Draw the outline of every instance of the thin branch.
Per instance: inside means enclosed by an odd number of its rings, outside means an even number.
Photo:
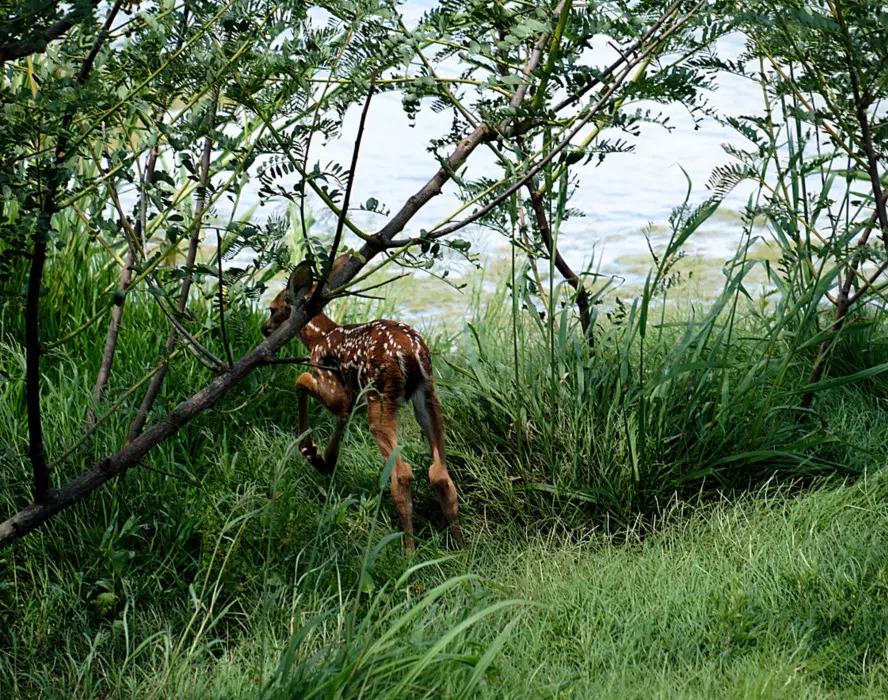
[[[201,224],[204,212],[209,179],[210,161],[213,143],[213,133],[219,101],[219,89],[218,85],[213,89],[208,116],[208,133],[204,141],[199,176],[199,184],[195,200],[194,217],[184,269],[185,275],[182,281],[177,307],[177,314],[184,314],[193,280],[193,270],[202,229]],[[129,430],[129,441],[133,440],[139,435],[158,396],[168,370],[168,364],[163,364],[153,378]],[[175,345],[178,333],[174,323],[171,327],[165,347],[164,354],[169,355]]]
[[[225,319],[224,298],[224,281],[222,259],[222,243],[221,232],[217,227],[216,232],[217,245],[218,281],[218,298],[220,321],[221,338],[226,356],[227,364],[229,368],[233,365],[233,356],[228,337]]]
[[[365,241],[362,251],[373,254],[387,248],[401,247],[406,243],[392,240],[424,205],[441,192],[444,184],[451,179],[453,173],[471,154],[477,146],[495,136],[495,130],[486,124],[479,124],[470,135],[460,141],[443,166],[437,172],[423,187],[411,196],[401,208],[380,231]],[[522,74],[529,76],[540,64],[543,54],[542,48],[545,44],[545,37],[540,37],[522,69]],[[528,85],[522,84],[510,100],[510,107],[520,107]],[[418,239],[409,239],[408,246],[420,241]],[[509,125],[507,120],[501,126],[505,130]]]
[[[599,112],[629,73],[634,64],[630,64],[623,72],[618,75],[592,109],[547,153],[532,167],[502,192],[466,218],[436,230],[425,238],[397,239],[386,239],[384,234],[388,226],[376,235],[383,239],[382,248],[403,247],[418,244],[423,240],[436,239],[449,235],[481,219],[499,206],[518,190],[529,182],[549,163],[570,144],[572,140]],[[473,134],[487,129],[489,134],[494,133],[485,125],[481,125]],[[471,142],[472,150],[481,142]]]
[[[366,120],[369,110],[370,103],[375,90],[375,85],[371,79],[366,99],[361,114],[353,149],[349,172],[349,176],[344,195],[340,214],[337,219],[337,224],[326,268],[324,272],[325,278],[329,273],[338,251],[342,236],[356,173],[359,154],[362,143]]]
[[[867,100],[861,95],[858,75],[850,53],[847,58],[855,108],[855,112],[861,131],[863,149],[866,157],[867,170],[875,202],[875,210],[881,231],[882,238],[888,248],[888,211],[886,211],[886,198],[882,188],[877,158],[874,149],[869,121],[867,113]]]
[[[590,348],[595,344],[591,326],[591,317],[588,294],[583,282],[563,258],[555,245],[545,208],[542,193],[533,182],[528,182],[527,186],[538,230],[546,248],[549,257],[554,259],[555,266],[561,274],[576,292],[575,299],[579,314],[582,331]]]
[[[67,133],[74,118],[74,111],[70,108],[62,119],[52,162],[46,173],[45,189],[41,197],[39,214],[33,236],[33,249],[28,281],[25,314],[26,379],[25,385],[29,436],[28,450],[34,479],[34,502],[38,503],[44,500],[50,485],[50,478],[43,441],[40,388],[40,365],[41,347],[39,333],[39,305],[43,274],[47,253],[47,247],[53,216],[57,209],[56,196],[64,185],[61,166],[67,157],[68,138]],[[110,10],[75,78],[79,85],[85,83],[96,57],[121,6],[123,0],[117,0]]]
[[[157,294],[152,294],[158,305],[177,335],[181,335],[189,352],[206,368],[215,371],[226,364],[223,361],[198,341],[196,337],[192,334],[188,330],[172,311],[168,309],[161,298],[162,291],[156,281],[150,275],[147,279],[148,286],[157,291]]]
[[[314,363],[309,356],[301,356],[299,357],[288,357],[280,358],[274,357],[259,363],[259,366],[286,365],[297,365],[310,367],[324,370],[332,372],[338,372],[338,367]]]
[[[135,263],[135,250],[129,243],[126,261],[120,272],[118,288],[114,298],[114,305],[109,323],[101,362],[92,393],[92,404],[88,410],[86,422],[87,428],[91,427],[95,421],[95,407],[100,403],[105,387],[108,382],[119,335],[126,294],[132,278],[132,270]]]
[[[650,40],[668,20],[677,12],[684,0],[675,0],[641,37],[620,53],[620,57],[606,68],[579,91],[565,98],[552,108],[552,112],[558,112],[567,107],[576,104],[585,94],[611,76],[622,64],[630,61],[631,56],[635,53]],[[693,13],[700,6],[698,5],[690,11]]]
[[[124,231],[128,246],[127,258],[122,266],[119,283],[110,319],[102,358],[92,393],[92,404],[87,412],[86,425],[88,431],[95,425],[95,408],[100,402],[109,378],[118,340],[126,296],[132,280],[132,274],[138,250],[144,250],[140,233],[143,229],[144,213],[147,207],[145,189],[145,184],[153,179],[159,147],[156,143],[149,152],[142,180],[139,206],[141,214],[136,224],[136,231],[132,228],[113,183],[109,184],[109,193],[117,211],[119,220]],[[110,158],[106,153],[109,169],[111,164]]]

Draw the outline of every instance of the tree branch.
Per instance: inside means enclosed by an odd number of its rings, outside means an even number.
[[[349,177],[343,198],[341,210],[337,220],[337,224],[327,263],[324,272],[324,276],[328,276],[334,262],[341,240],[356,173],[357,164],[365,127],[366,118],[369,110],[370,103],[374,93],[375,87],[371,79],[369,90],[362,110],[355,140],[349,172]],[[319,284],[318,290],[322,289]]]
[[[288,320],[263,342],[245,355],[206,386],[129,442],[119,451],[101,461],[60,488],[47,490],[42,501],[26,507],[0,525],[0,548],[31,531],[60,511],[68,507],[104,483],[134,466],[156,445],[174,435],[196,415],[211,407],[229,390],[256,368],[266,363],[287,342],[294,337],[317,310],[300,301],[294,307]]]
[[[0,64],[8,61],[26,57],[33,54],[44,52],[50,42],[60,38],[69,30],[88,15],[81,10],[75,9],[49,26],[35,31],[33,35],[27,38],[0,46]],[[100,0],[91,0],[90,13],[94,10]]]

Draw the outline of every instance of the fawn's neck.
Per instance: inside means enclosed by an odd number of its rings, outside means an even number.
[[[327,335],[331,330],[339,327],[339,325],[322,312],[314,317],[304,326],[299,335],[301,339],[307,348],[311,349]]]

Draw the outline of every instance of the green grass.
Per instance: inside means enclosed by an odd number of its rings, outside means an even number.
[[[403,555],[381,475],[384,467],[360,415],[350,425],[339,468],[331,480],[314,473],[295,450],[293,368],[264,368],[133,470],[0,554],[0,697],[712,697],[884,697],[888,683],[888,512],[886,386],[881,374],[852,384],[842,378],[885,362],[884,324],[858,318],[835,353],[832,374],[809,415],[794,408],[813,352],[810,331],[789,312],[746,303],[733,315],[730,295],[701,310],[685,304],[617,309],[599,324],[594,350],[583,345],[563,312],[553,325],[511,321],[505,296],[496,298],[462,330],[435,336],[437,375],[447,423],[449,461],[461,492],[468,551],[447,551],[438,507],[422,476],[430,458],[409,411],[403,411],[402,452],[415,467],[419,550],[412,560]],[[85,330],[45,359],[44,409],[49,453],[57,456],[82,433],[105,322]],[[2,309],[0,409],[0,510],[10,513],[27,501],[29,486],[22,390],[23,359],[13,305]],[[128,305],[109,403],[150,370],[162,348],[164,320],[149,298],[135,296]],[[67,300],[64,313],[46,313],[45,338],[64,336],[101,308],[102,294],[77,293],[77,249],[48,274],[47,300]],[[132,409],[112,409],[96,436],[55,469],[55,480],[69,478],[119,445]],[[175,360],[158,412],[204,384],[208,373],[184,356]],[[258,338],[259,317],[242,308],[231,313],[235,342],[241,351]],[[322,440],[331,422],[317,409],[313,418]],[[338,309],[339,317],[373,314],[372,308]],[[114,287],[111,268],[95,273]],[[194,327],[210,312],[196,306]]]

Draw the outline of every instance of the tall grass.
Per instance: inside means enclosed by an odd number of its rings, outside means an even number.
[[[711,305],[667,306],[655,272],[642,307],[615,308],[597,330],[594,350],[580,339],[569,312],[517,322],[500,296],[478,306],[462,332],[433,339],[452,468],[459,483],[469,551],[445,555],[437,505],[422,477],[416,480],[419,552],[413,561],[403,555],[384,488],[385,468],[360,418],[352,423],[336,476],[323,479],[297,456],[291,368],[270,368],[249,378],[214,411],[150,454],[143,465],[0,554],[0,696],[14,697],[405,697],[708,695],[736,687],[743,694],[815,696],[834,691],[878,694],[885,687],[882,573],[888,559],[882,475],[799,495],[789,487],[816,475],[861,476],[885,464],[888,442],[882,375],[850,383],[883,361],[878,342],[862,355],[851,343],[818,397],[831,411],[802,414],[795,407],[812,335],[788,333],[776,310],[738,303],[736,284]],[[99,432],[55,468],[55,479],[72,475],[119,444],[129,423],[122,393],[156,364],[163,317],[151,299],[134,296],[125,308],[125,327]],[[46,357],[44,402],[50,455],[74,447],[83,427],[105,327],[91,324]],[[10,513],[28,497],[21,387],[22,351],[10,320],[0,355],[0,452],[1,508]],[[75,247],[52,260],[49,294],[69,301],[64,312],[45,320],[47,339],[71,333],[91,318],[114,283],[114,269],[98,270],[89,289],[73,271],[87,254]],[[161,402],[173,403],[205,382],[207,372],[183,354],[176,358]],[[430,458],[415,425],[405,414],[401,449],[420,475]],[[737,504],[706,505],[778,474],[787,485],[740,497]],[[260,314],[236,307],[244,346],[259,334]],[[854,327],[878,339],[883,322],[871,319]],[[312,418],[323,438],[330,420],[316,408]]]
[[[858,432],[857,421],[883,423],[873,404],[884,404],[886,348],[878,339],[885,324],[881,318],[860,316],[837,345],[831,375],[814,387],[819,400],[811,411],[800,408],[800,400],[821,334],[810,320],[817,297],[809,296],[792,304],[764,304],[747,299],[743,285],[751,266],[744,247],[726,267],[726,286],[715,300],[676,299],[663,282],[669,274],[669,250],[649,277],[642,296],[630,306],[619,304],[597,328],[595,348],[589,348],[577,331],[571,310],[565,304],[546,320],[530,315],[517,322],[504,313],[505,300],[498,297],[477,312],[456,341],[457,351],[447,360],[449,372],[444,402],[451,431],[451,454],[471,476],[487,513],[506,521],[516,517],[525,524],[551,520],[571,529],[602,522],[623,529],[641,515],[654,515],[674,496],[684,497],[701,492],[716,496],[748,488],[776,476],[797,482],[832,474],[858,475],[874,464],[883,464],[888,453],[888,437],[881,428]]]

